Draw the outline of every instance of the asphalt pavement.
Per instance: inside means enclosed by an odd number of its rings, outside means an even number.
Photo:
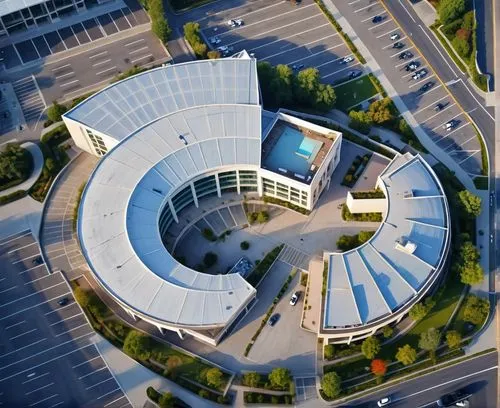
[[[477,26],[477,61],[482,73],[490,75],[489,88],[490,91],[494,91],[495,87],[494,72],[495,67],[494,52],[494,43],[493,38],[494,34],[493,17],[493,8],[494,0],[474,0],[474,5],[476,14]]]
[[[30,231],[23,231],[0,242],[0,397],[0,405],[7,407],[99,407],[114,408],[131,406],[92,341],[94,332],[72,295],[72,291],[60,272],[49,274],[40,254],[38,245]]]

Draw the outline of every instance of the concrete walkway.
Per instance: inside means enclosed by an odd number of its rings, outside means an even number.
[[[29,178],[22,183],[9,188],[0,192],[0,197],[6,196],[19,190],[23,190],[27,191],[33,186],[38,179],[41,173],[43,168],[44,162],[43,154],[40,148],[35,143],[27,142],[20,145],[21,147],[25,149],[31,154],[33,162],[33,167],[32,172]]]
[[[148,399],[146,395],[146,389],[150,386],[161,392],[170,392],[175,396],[181,399],[192,407],[216,407],[220,405],[201,398],[181,387],[175,383],[155,373],[141,365],[111,344],[101,336],[96,334],[93,339],[109,369],[123,390],[133,407],[142,407]]]

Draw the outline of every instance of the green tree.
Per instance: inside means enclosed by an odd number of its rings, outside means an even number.
[[[369,107],[367,112],[371,119],[373,123],[378,124],[384,124],[391,121],[395,120],[395,110],[393,102],[390,98],[387,97],[382,99],[372,102]]]
[[[408,344],[407,344],[402,347],[399,347],[395,357],[400,362],[405,366],[411,364],[415,362],[417,357],[417,351],[412,347]]]
[[[131,330],[125,339],[123,350],[132,357],[142,360],[148,360],[151,355],[151,340],[149,336],[136,330]]]
[[[489,303],[487,300],[474,295],[468,295],[464,309],[464,320],[472,323],[478,325],[483,323],[487,317],[489,312]]]
[[[0,181],[4,182],[19,179],[24,179],[28,177],[31,169],[31,157],[29,153],[17,143],[8,143],[0,154]]]
[[[294,76],[292,69],[287,65],[280,64],[275,67],[275,75],[270,84],[271,90],[274,95],[276,106],[282,106],[287,105],[291,103],[293,98],[292,88],[293,84]]]
[[[388,338],[392,337],[394,330],[392,327],[388,326],[384,326],[382,330],[382,335],[383,333],[384,338]]]
[[[373,359],[379,352],[381,348],[380,342],[379,341],[376,337],[372,336],[371,336],[369,337],[368,337],[362,342],[361,349],[362,354],[368,359]]]
[[[334,358],[335,352],[334,345],[332,344],[328,344],[324,346],[324,357],[326,360],[330,360]]]
[[[296,101],[301,105],[315,108],[327,111],[334,107],[336,99],[335,93],[332,86],[330,85],[321,84],[319,70],[315,68],[306,68],[298,73],[295,80],[294,93]]]
[[[349,112],[350,123],[349,121],[349,127],[360,132],[364,134],[368,134],[371,128],[373,123],[371,117],[366,112],[362,111],[355,111],[353,110]]]
[[[471,241],[465,241],[460,248],[460,257],[461,263],[475,262],[479,261],[480,257],[479,251],[478,250]]]
[[[257,62],[257,69],[260,87],[261,92],[265,107],[266,106],[275,106],[275,100],[274,95],[271,89],[271,83],[274,79],[276,74],[275,69],[271,64],[265,61]]]
[[[440,331],[435,328],[430,327],[427,331],[421,333],[418,345],[423,350],[428,351],[431,358],[431,360],[435,361],[435,352],[440,342]]]
[[[461,205],[466,214],[472,217],[478,217],[481,213],[481,198],[475,195],[467,190],[463,190],[458,193],[458,198]]]
[[[219,59],[221,56],[219,51],[215,50],[211,50],[207,52],[207,58],[210,59]]]
[[[366,242],[374,235],[375,231],[360,231],[357,236],[357,237],[359,244],[362,244]]]
[[[166,392],[160,396],[158,402],[159,406],[162,408],[171,408],[175,407],[173,394],[169,392]]]
[[[256,219],[258,223],[264,223],[268,221],[269,219],[269,213],[266,211],[260,211],[257,215],[257,219]]]
[[[428,308],[426,307],[424,303],[416,303],[410,310],[409,315],[412,320],[416,321],[420,320],[426,316],[428,312]]]
[[[222,371],[218,368],[214,367],[206,371],[206,380],[208,384],[216,388],[220,388],[222,386],[223,382],[223,375]]]
[[[454,349],[459,347],[461,343],[462,339],[462,338],[461,334],[457,331],[453,330],[446,332],[446,341],[447,345],[450,349]]]
[[[463,265],[459,265],[460,279],[462,283],[469,285],[477,285],[482,283],[484,279],[484,272],[481,266],[477,261],[472,263],[467,263]]]
[[[90,300],[88,292],[84,290],[79,286],[78,286],[73,290],[73,295],[75,299],[82,308],[86,308],[88,305]]]
[[[439,18],[442,24],[447,24],[457,19],[463,15],[465,11],[466,7],[465,0],[440,0],[438,8],[438,12]]]
[[[68,110],[65,106],[60,104],[55,101],[54,101],[47,111],[47,118],[53,122],[58,122],[62,120],[62,115]]]
[[[159,38],[162,43],[166,44],[171,34],[171,30],[165,17],[165,13],[163,4],[163,0],[148,0],[147,5],[148,11],[151,18],[151,29],[154,34]]]
[[[337,397],[340,393],[342,389],[342,384],[341,386],[342,381],[340,377],[336,372],[332,371],[324,375],[321,381],[321,387],[323,392],[328,398],[332,399]]]
[[[54,159],[50,157],[45,160],[45,166],[49,172],[49,173],[53,175],[57,174],[58,167]]]
[[[347,251],[357,247],[359,243],[357,235],[341,235],[336,242],[337,248],[343,251]]]
[[[257,388],[259,386],[261,379],[261,377],[259,373],[252,371],[254,372],[248,372],[243,375],[243,384],[249,387]]]
[[[191,22],[187,22],[183,27],[185,37],[188,42],[191,46],[197,57],[201,58],[205,58],[207,51],[207,47],[205,43],[203,43],[200,37],[200,27],[199,23]]]
[[[271,384],[274,387],[282,389],[288,387],[291,381],[292,380],[291,375],[289,370],[285,368],[274,368],[271,372],[268,377]]]
[[[452,39],[452,43],[453,47],[462,58],[468,58],[470,54],[471,50],[470,43],[468,40],[463,38],[463,37],[457,35]]]
[[[213,252],[207,252],[204,257],[203,260],[204,265],[208,268],[209,268],[216,264],[218,259],[218,255]]]

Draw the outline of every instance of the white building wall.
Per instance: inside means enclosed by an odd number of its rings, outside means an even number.
[[[387,208],[387,198],[367,199],[355,199],[352,195],[350,191],[347,194],[346,204],[350,212],[354,214],[357,213],[368,213],[375,212],[379,213],[386,212]]]
[[[90,128],[84,126],[78,122],[63,116],[63,120],[69,131],[76,145],[83,150],[87,152],[96,156],[101,156],[96,150],[89,136],[88,131],[89,131],[101,138],[108,152],[115,146],[119,143],[113,138],[100,132],[94,130]]]

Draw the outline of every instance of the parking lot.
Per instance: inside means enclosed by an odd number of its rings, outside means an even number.
[[[324,82],[332,83],[347,79],[349,72],[362,69],[358,61],[354,57],[350,63],[342,63],[342,59],[352,55],[342,39],[313,0],[304,0],[296,7],[293,2],[286,1],[276,2],[268,0],[258,0],[241,6],[230,8],[229,2],[226,10],[213,13],[198,20],[202,34],[206,40],[213,48],[226,47],[233,53],[243,50],[253,53],[259,61],[267,61],[273,65],[286,64],[298,71],[303,68],[314,67],[318,69]],[[243,19],[243,26],[231,28],[227,23],[230,19]]]
[[[120,9],[59,29],[19,42],[0,48],[0,53],[3,58],[3,63],[6,69],[10,69],[36,60],[45,58],[53,54],[68,50],[114,34],[148,22],[148,18],[142,9],[137,9],[132,11],[128,6]]]
[[[49,274],[39,252],[39,248],[30,231],[25,231],[0,241],[0,293],[1,297],[0,312],[0,404],[7,407],[21,406],[26,407],[95,406],[114,408],[131,406],[92,341],[93,331],[80,308],[75,302],[68,284],[59,272]]]
[[[461,109],[435,75],[432,69],[421,56],[410,41],[411,33],[403,33],[397,24],[386,11],[379,0],[353,0],[349,1],[335,0],[335,4],[341,13],[346,18],[377,61],[415,118],[435,143],[439,147],[453,158],[468,173],[474,175],[481,174],[481,158],[480,145],[474,128]],[[411,62],[415,62],[417,66],[414,70],[406,70],[406,66]],[[427,72],[419,78],[413,79],[414,75],[424,70]],[[406,52],[410,53],[406,59],[399,58],[401,54]],[[393,46],[398,42],[403,46],[397,49]],[[390,37],[397,33],[397,38]],[[429,89],[421,88],[426,85]]]

